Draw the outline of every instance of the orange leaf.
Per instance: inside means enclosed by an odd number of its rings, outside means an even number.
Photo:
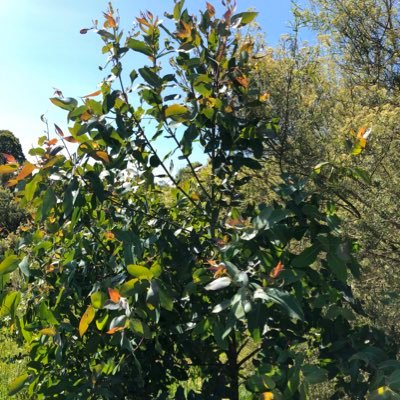
[[[360,147],[363,149],[367,146],[366,145],[367,142],[365,138],[361,137],[359,140]]]
[[[273,400],[275,398],[273,393],[271,392],[265,392],[260,395],[260,400]]]
[[[24,179],[31,174],[36,167],[36,166],[28,162],[23,166],[23,167],[19,174],[17,175],[16,180],[19,181],[23,180]]]
[[[94,92],[84,96],[81,98],[95,97],[101,94],[103,92],[100,90],[102,89],[98,90]]]
[[[81,337],[84,335],[88,328],[90,324],[93,320],[95,316],[95,310],[92,306],[88,306],[87,310],[86,310],[81,319],[79,325],[79,333]]]
[[[111,335],[117,332],[126,329],[123,327],[115,327],[111,329],[106,332],[106,333]]]
[[[284,266],[282,262],[280,260],[275,267],[273,269],[270,274],[270,276],[271,278],[276,279],[282,271],[284,268]]]
[[[9,163],[17,163],[16,159],[12,155],[5,153],[1,153],[3,157],[4,157],[8,164]]]
[[[104,26],[107,27],[115,28],[116,26],[117,25],[115,20],[111,14],[103,13],[103,14],[106,19],[106,24],[105,22]]]
[[[236,77],[236,81],[242,86],[245,88],[248,88],[249,84],[249,82],[248,78],[243,76],[238,76],[240,77]]]
[[[367,127],[362,127],[358,130],[357,137],[359,139],[361,139],[366,131],[367,129]]]
[[[178,38],[183,39],[191,37],[192,32],[192,28],[189,24],[182,20],[180,21],[181,27],[180,31],[175,35],[178,37]]]
[[[91,118],[91,114],[87,111],[85,111],[80,117],[81,120],[83,121],[87,121]]]
[[[115,239],[115,235],[111,232],[107,232],[105,233],[105,237],[107,240],[111,240]]]
[[[136,18],[136,20],[140,23],[138,24],[142,24],[148,27],[152,26],[145,20],[147,19],[141,18]]]
[[[120,293],[116,290],[112,288],[108,288],[109,298],[110,296],[111,301],[115,302],[113,303],[118,303],[120,301],[121,297]]]
[[[11,187],[16,185],[17,183],[18,185],[18,180],[14,179],[9,180],[6,184],[6,187]]]
[[[111,162],[110,161],[109,155],[106,152],[102,151],[99,150],[94,153],[95,157],[94,158],[100,159],[107,163]]]
[[[47,144],[50,146],[55,145],[58,141],[59,140],[55,138],[50,140],[49,140]]]
[[[78,142],[74,137],[70,136],[66,137],[64,137],[64,140],[71,143],[78,143]]]

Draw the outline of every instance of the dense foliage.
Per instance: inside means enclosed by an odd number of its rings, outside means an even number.
[[[56,125],[57,138],[41,137],[39,147],[30,151],[39,161],[20,165],[9,159],[2,173],[15,173],[8,185],[15,188],[22,204],[33,204],[31,224],[24,227],[19,242],[7,251],[0,264],[0,275],[3,283],[1,315],[7,316],[31,351],[26,372],[11,384],[11,395],[26,387],[30,397],[70,399],[234,399],[244,398],[283,399],[313,398],[313,385],[327,383],[331,399],[394,396],[400,389],[397,349],[382,330],[372,327],[360,301],[352,295],[354,282],[360,278],[359,243],[341,226],[342,204],[334,194],[340,181],[368,184],[372,180],[357,163],[366,155],[366,129],[357,122],[349,145],[325,130],[337,128],[331,122],[338,114],[308,107],[313,101],[304,97],[304,87],[311,98],[322,95],[317,107],[331,106],[324,87],[338,88],[329,78],[315,49],[298,56],[296,40],[276,57],[253,58],[253,47],[237,32],[255,19],[255,12],[237,13],[230,2],[221,18],[210,3],[198,17],[191,15],[179,0],[164,24],[149,12],[137,18],[137,31],[124,37],[117,14],[110,5],[103,26],[83,29],[82,34],[94,30],[104,42],[103,52],[108,54],[112,74],[102,82],[100,90],[84,97],[80,103],[75,98],[53,97],[52,102],[68,112],[69,137]],[[340,162],[309,139],[310,126],[340,148]],[[257,185],[257,174],[274,174],[273,182],[249,202],[244,197]],[[132,52],[147,57],[147,63],[137,70],[128,71],[123,58]],[[187,164],[176,178],[170,163],[177,155]],[[6,286],[16,274],[23,282],[23,305],[20,291]],[[192,160],[199,152],[209,163],[202,171]],[[78,143],[77,152],[69,154],[66,142]],[[168,182],[168,189],[159,186],[160,181]]]

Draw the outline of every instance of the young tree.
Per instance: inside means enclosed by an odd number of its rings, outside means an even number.
[[[23,202],[34,204],[35,229],[25,232],[16,255],[10,251],[0,264],[0,274],[6,282],[9,273],[23,273],[28,283],[23,316],[16,313],[20,295],[14,291],[3,295],[2,301],[17,330],[30,347],[30,361],[25,374],[12,382],[10,395],[28,385],[28,393],[36,398],[95,399],[239,399],[245,395],[288,399],[307,398],[311,385],[333,379],[337,398],[347,393],[361,398],[389,381],[392,390],[398,390],[392,374],[398,363],[384,363],[393,352],[383,333],[364,325],[350,322],[360,310],[348,283],[349,275],[358,276],[358,265],[353,256],[353,242],[343,237],[334,204],[325,203],[318,192],[305,191],[306,180],[287,175],[276,189],[276,202],[240,208],[241,187],[246,180],[245,171],[259,170],[270,130],[278,129],[274,120],[243,111],[263,106],[266,97],[258,89],[258,81],[250,76],[249,51],[242,47],[236,31],[256,18],[256,12],[237,13],[229,1],[221,18],[210,3],[198,17],[190,14],[181,1],[177,1],[165,24],[148,11],[137,18],[137,31],[124,38],[116,11],[110,6],[102,27],[94,27],[104,42],[103,53],[109,53],[112,75],[102,83],[100,90],[85,97],[81,103],[71,98],[52,98],[52,102],[68,112],[71,136],[66,136],[57,125],[58,140],[78,142],[78,152],[68,157],[58,152],[57,139],[40,139],[46,146],[31,151],[41,159],[35,166],[27,162],[12,182],[19,190]],[[167,163],[175,151],[185,161],[194,179],[178,183]],[[210,176],[206,186],[191,160],[194,145],[209,159]],[[147,64],[137,70],[126,71],[122,58],[130,52],[147,57]],[[159,178],[168,180],[173,188],[167,207],[155,184]],[[157,139],[171,142],[171,154],[160,155]],[[189,377],[196,370],[202,383],[198,387]],[[132,82],[140,82],[136,93],[131,92]],[[35,167],[37,173],[26,180]],[[131,84],[124,83],[128,73]]]

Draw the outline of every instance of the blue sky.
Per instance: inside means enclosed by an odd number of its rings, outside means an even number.
[[[99,71],[98,66],[104,64],[105,58],[101,53],[102,42],[96,34],[79,35],[79,29],[90,26],[93,19],[102,20],[102,11],[107,9],[108,0],[2,0],[0,10],[0,51],[2,55],[0,63],[0,129],[9,129],[19,138],[26,153],[43,133],[44,126],[40,120],[40,115],[45,114],[50,123],[56,123],[66,129],[66,114],[51,104],[48,98],[53,96],[53,87],[62,90],[65,96],[78,97],[95,91],[104,76],[104,72]],[[289,27],[291,0],[238,0],[238,12],[254,7],[259,13],[258,22],[265,34],[269,44],[275,44],[281,35],[290,31]],[[114,0],[112,5],[120,10],[122,26],[128,27],[141,10],[147,9],[162,17],[164,11],[171,11],[173,0],[146,0],[146,3],[130,0]],[[186,4],[190,11],[195,12],[204,6],[202,1],[187,0]],[[216,1],[208,0],[214,4],[221,3]],[[145,61],[138,58],[138,63]]]

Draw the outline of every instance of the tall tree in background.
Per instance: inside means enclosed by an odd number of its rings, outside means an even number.
[[[19,163],[24,163],[25,159],[19,139],[11,132],[7,130],[0,130],[0,164],[4,164],[4,163],[8,162],[7,155],[11,155]]]

